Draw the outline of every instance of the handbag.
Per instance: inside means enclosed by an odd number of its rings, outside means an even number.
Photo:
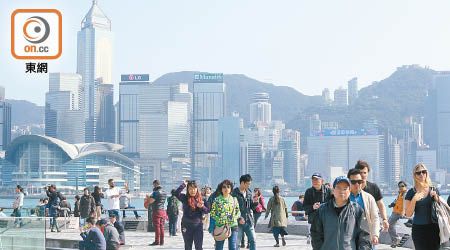
[[[229,224],[226,224],[222,226],[215,226],[214,230],[213,231],[213,236],[216,241],[223,241],[231,236],[231,228]],[[233,198],[233,207],[232,211],[231,216],[234,216],[234,213],[236,205],[235,206],[236,202],[234,196]]]
[[[433,199],[435,198],[432,198],[431,215],[431,222],[434,224],[438,224],[438,218],[437,211],[436,211],[438,208],[438,204],[437,204],[438,202]],[[431,190],[435,191],[435,188],[433,187],[431,187]]]

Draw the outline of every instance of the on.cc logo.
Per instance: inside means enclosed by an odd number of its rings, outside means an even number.
[[[61,56],[62,50],[62,17],[60,11],[53,9],[16,9],[11,16],[11,54],[17,59],[55,59]]]

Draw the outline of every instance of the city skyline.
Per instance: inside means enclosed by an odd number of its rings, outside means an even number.
[[[276,86],[288,85],[307,95],[319,95],[324,87],[334,89],[344,85],[353,77],[358,77],[360,88],[387,77],[397,66],[408,64],[428,65],[435,70],[446,70],[449,66],[445,59],[450,55],[449,36],[440,31],[448,26],[444,12],[447,2],[441,1],[426,4],[419,1],[398,2],[384,1],[368,4],[351,2],[346,5],[331,2],[319,4],[291,1],[275,6],[265,1],[242,3],[235,2],[203,1],[188,4],[179,2],[171,3],[150,3],[142,1],[131,5],[119,6],[118,2],[99,1],[99,5],[113,21],[114,40],[117,45],[114,49],[113,83],[118,90],[119,75],[131,72],[150,72],[151,81],[166,73],[187,70],[232,73],[241,73],[264,82],[273,82]],[[86,0],[75,6],[69,1],[48,0],[38,4],[31,2],[7,2],[0,12],[0,17],[7,20],[14,9],[44,7],[60,9],[63,14],[63,53],[62,58],[49,63],[50,72],[75,72],[76,58],[76,34],[80,26],[80,19],[90,7],[91,1]],[[26,99],[43,106],[47,75],[24,75],[23,61],[13,59],[9,52],[9,40],[0,41],[0,58],[10,74],[6,75],[5,84],[11,99]],[[130,39],[128,33],[143,39],[132,39],[134,46],[128,46]],[[0,27],[7,32],[10,28],[5,21]],[[126,59],[132,57],[137,62],[127,65]],[[383,20],[376,19],[383,11]],[[433,47],[428,39],[433,35]],[[434,15],[428,17],[423,9]],[[266,16],[283,17],[278,20]],[[416,37],[420,33],[431,36]],[[233,13],[234,19],[225,18]],[[236,4],[240,6],[240,10],[235,9]],[[156,25],[162,22],[167,25]],[[327,43],[331,39],[335,43]]]

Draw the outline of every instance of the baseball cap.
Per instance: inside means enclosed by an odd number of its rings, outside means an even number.
[[[337,177],[333,183],[333,187],[334,189],[336,185],[341,182],[344,181],[350,186],[351,185],[349,179],[347,177],[343,176],[338,176],[340,177]]]
[[[313,178],[323,179],[322,175],[319,173],[315,173],[312,175],[312,179]]]
[[[160,185],[160,181],[156,179],[156,180],[153,181],[153,184]]]

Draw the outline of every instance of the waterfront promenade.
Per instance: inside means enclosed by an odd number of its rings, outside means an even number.
[[[154,239],[154,232],[132,231],[126,231],[126,236],[127,246],[121,246],[121,249],[140,249],[144,250],[157,249],[161,249],[180,250],[184,249],[184,243],[181,234],[175,237],[168,237],[166,234],[165,241],[166,241],[164,246],[148,246],[148,244],[152,243]],[[271,249],[290,250],[300,250],[298,249],[312,250],[311,246],[307,244],[306,237],[299,235],[290,235],[286,236],[287,246],[283,247],[273,247],[274,241],[272,234],[266,233],[256,233],[257,249],[263,249],[267,250]],[[55,233],[47,232],[47,238],[52,239],[81,240],[78,230],[67,230],[60,233]],[[208,250],[214,249],[214,241],[212,237],[205,232],[204,235],[204,245],[203,249]],[[379,245],[375,248],[378,250],[384,250],[393,249],[386,245]],[[408,248],[402,248],[398,247],[397,250],[405,250]],[[226,246],[224,249],[228,249]]]

